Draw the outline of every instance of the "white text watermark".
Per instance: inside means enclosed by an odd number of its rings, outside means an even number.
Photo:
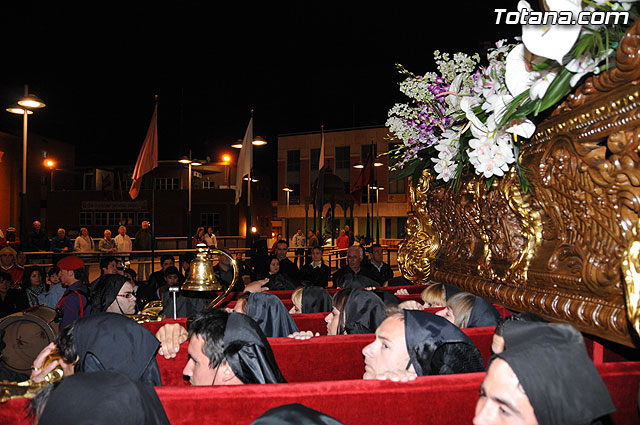
[[[547,11],[541,12],[524,9],[519,11],[513,11],[509,12],[505,9],[493,9],[497,15],[495,24],[528,25],[607,25],[627,24],[629,19],[629,11],[581,11],[575,15],[570,11]]]

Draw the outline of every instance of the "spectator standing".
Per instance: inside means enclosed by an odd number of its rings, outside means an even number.
[[[104,232],[104,238],[100,240],[99,245],[99,250],[103,253],[112,255],[116,250],[116,246],[115,242],[111,237],[111,232],[108,228]]]
[[[52,238],[50,243],[50,247],[53,252],[60,253],[70,252],[73,251],[73,244],[66,234],[65,229],[59,228],[56,235]]]
[[[306,239],[304,235],[301,230],[302,229],[297,229],[297,231],[294,235],[292,239],[292,244],[295,249],[295,259],[294,264],[299,268],[303,267],[304,260],[304,256],[306,243]]]
[[[344,229],[345,233],[349,239],[349,246],[353,245],[355,241],[354,234],[350,229],[349,225],[345,225],[345,227]]]
[[[130,253],[132,250],[132,242],[131,238],[127,235],[125,226],[121,225],[118,229],[118,234],[114,239],[116,246],[116,251],[120,253]],[[129,256],[125,256],[124,258]]]
[[[340,236],[336,239],[336,245],[338,250],[346,250],[350,245],[349,238],[346,234],[345,230],[341,230],[340,232]],[[346,265],[346,259],[341,259],[340,262],[340,266],[343,267]],[[341,258],[344,254],[346,257],[346,251],[343,251],[338,253],[338,254]]]
[[[93,239],[89,236],[87,228],[80,228],[80,235],[75,239],[74,246],[74,251],[85,252],[95,251],[95,245]]]
[[[150,223],[147,221],[143,221],[140,229],[135,235],[133,243],[133,250],[138,251],[148,251],[152,250],[152,234],[150,228]],[[151,257],[147,255],[138,258],[139,261],[138,266],[138,280],[148,280],[151,268]]]
[[[27,250],[31,252],[38,252],[49,251],[50,247],[50,243],[45,231],[42,228],[40,222],[36,220],[33,223],[31,232],[27,235]]]
[[[207,231],[204,235],[204,241],[208,247],[218,248],[217,247],[217,240],[215,235],[211,226],[207,227]]]
[[[20,249],[20,239],[16,235],[16,231],[14,227],[7,228],[4,236],[0,238],[0,247],[8,246],[12,248],[17,251]]]

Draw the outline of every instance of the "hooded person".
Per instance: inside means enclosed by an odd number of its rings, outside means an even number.
[[[307,286],[302,289],[302,313],[311,313],[330,312],[332,308],[332,300],[330,295],[323,287],[315,286]]]
[[[256,322],[246,315],[239,313],[229,313],[221,309],[213,309],[197,315],[189,325],[189,360],[182,373],[189,378],[192,385],[228,385],[251,384],[282,383],[286,382],[276,362],[270,346],[264,334]]]
[[[110,371],[91,372],[67,377],[58,384],[49,386],[36,395],[32,403],[32,409],[36,415],[38,425],[60,424],[73,425],[89,424],[98,425],[120,424],[137,425],[166,425],[170,424],[164,409],[153,387],[147,384],[133,381],[125,375]]]
[[[342,330],[348,334],[358,334],[373,333],[384,319],[385,315],[385,306],[380,297],[371,291],[360,289],[353,289],[345,302],[343,314],[340,315],[340,322],[338,334],[344,333],[339,330]]]
[[[482,384],[473,424],[490,424],[503,409],[510,413],[517,410],[525,423],[551,425],[575,425],[590,424],[595,420],[616,411],[607,388],[587,352],[582,335],[570,325],[523,321],[511,321],[504,324],[505,351],[495,355],[490,361],[487,375]]]
[[[293,319],[280,299],[274,294],[264,293],[253,293],[249,296],[246,307],[246,314],[254,320],[259,325],[263,332],[268,337],[285,337],[295,332],[299,331]]]
[[[501,316],[493,304],[482,297],[476,296],[475,302],[471,311],[467,327],[471,328],[474,327],[484,327],[497,326],[501,320]]]
[[[404,314],[406,343],[411,362],[418,376],[479,372],[484,371],[484,363],[480,352],[468,336],[447,320],[429,312],[414,310],[405,310]]]
[[[417,310],[404,310],[397,308],[389,308],[389,314],[376,331],[376,339],[362,350],[365,360],[365,370],[364,379],[392,379],[388,374],[420,376],[477,372],[484,371],[484,364],[480,352],[466,334],[445,319],[428,312]]]
[[[136,310],[136,298],[134,292],[134,285],[130,278],[126,276],[118,274],[107,274],[96,280],[92,284],[90,289],[92,313],[107,312],[111,312],[121,314],[135,314]]]
[[[343,423],[334,418],[323,413],[298,403],[294,403],[273,408],[267,411],[259,417],[254,420],[251,425],[277,425],[281,424],[286,425],[288,424],[293,425],[342,425]]]
[[[144,382],[157,386],[161,385],[160,371],[155,356],[160,344],[150,331],[143,326],[128,318],[119,314],[109,313],[98,313],[76,321],[71,328],[71,336],[75,353],[77,357],[76,372],[91,372],[105,370],[120,372],[137,382]]]

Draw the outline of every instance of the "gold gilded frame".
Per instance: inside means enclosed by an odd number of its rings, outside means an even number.
[[[519,311],[531,311],[553,321],[569,322],[582,331],[624,344],[633,345],[640,326],[640,283],[634,278],[640,250],[640,237],[635,229],[640,217],[640,68],[640,24],[637,20],[618,47],[615,67],[604,73],[590,77],[543,121],[538,124],[536,134],[521,147],[520,160],[531,185],[529,193],[522,193],[513,171],[487,189],[482,178],[470,175],[464,177],[460,190],[452,191],[448,186],[434,183],[426,172],[415,187],[410,187],[413,210],[409,215],[406,240],[401,244],[398,260],[404,275],[415,283],[423,283],[428,279],[450,283]]]

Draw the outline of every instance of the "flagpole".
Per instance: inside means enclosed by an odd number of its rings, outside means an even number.
[[[248,145],[250,152],[248,152],[250,156],[250,160],[248,173],[247,188],[247,218],[246,241],[246,247],[251,249],[251,241],[252,237],[251,233],[252,223],[251,193],[252,170],[253,164],[253,140],[249,140],[249,145]],[[251,113],[251,122],[253,119],[254,111],[252,108]],[[252,128],[252,130],[250,138],[253,139],[254,137]]]
[[[151,228],[152,235],[151,254],[151,273],[155,272],[154,271],[155,257],[155,247],[156,243],[155,234],[156,223],[155,218],[156,214],[155,201],[156,190],[155,183],[155,166],[152,170],[152,181],[151,220],[152,225]],[[155,106],[157,111],[158,101],[158,96],[156,93],[155,98]],[[156,124],[157,122],[157,114],[156,116]]]

